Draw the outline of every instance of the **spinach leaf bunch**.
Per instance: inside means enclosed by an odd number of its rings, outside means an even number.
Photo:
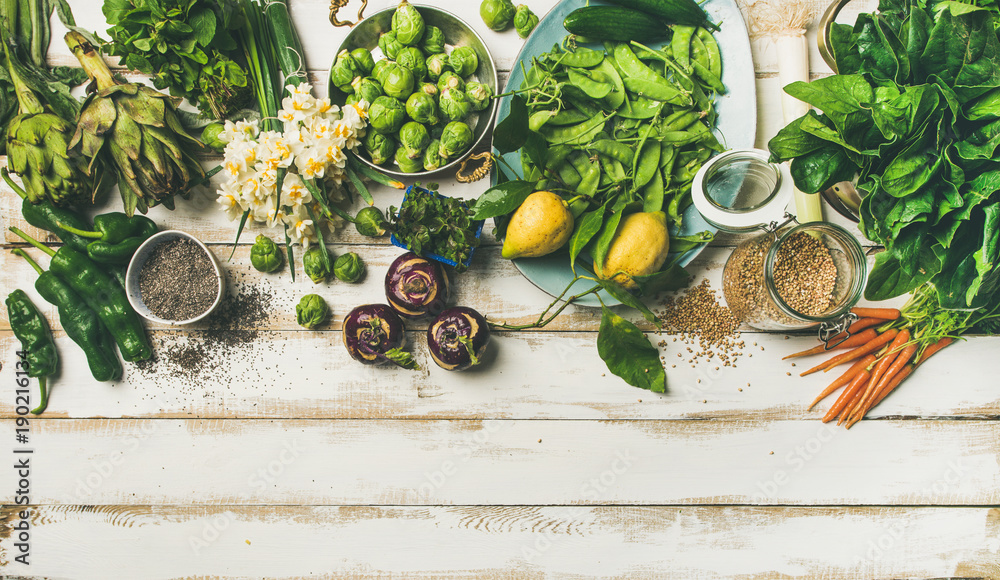
[[[980,6],[956,1],[882,0],[877,14],[860,14],[854,26],[834,25],[831,40],[839,74],[808,83],[791,83],[784,90],[823,112],[812,111],[786,126],[768,143],[774,161],[791,160],[791,176],[802,191],[813,193],[856,177],[863,199],[860,211],[862,232],[871,240],[887,247],[877,258],[866,289],[866,298],[878,301],[907,293],[926,283],[935,287],[940,305],[947,309],[976,309],[989,305],[1000,283],[1000,162],[995,155],[1000,144],[1000,41],[996,32],[1000,16],[996,0],[983,0]]]
[[[103,11],[111,27],[107,30],[112,40],[103,48],[107,54],[122,57],[122,63],[129,68],[152,76],[153,85],[159,89],[169,89],[170,94],[186,98],[198,107],[202,114],[223,120],[251,104],[254,90],[249,84],[244,64],[233,59],[240,59],[236,33],[244,24],[243,12],[234,0],[104,0]]]

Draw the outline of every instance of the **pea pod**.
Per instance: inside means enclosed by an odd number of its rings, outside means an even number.
[[[598,65],[604,59],[604,54],[599,51],[583,47],[578,47],[575,51],[563,53],[559,60],[562,65],[570,67],[592,68]]]
[[[588,161],[588,166],[587,171],[583,176],[580,183],[577,187],[576,192],[581,195],[592,197],[596,194],[600,182],[601,172],[601,167],[599,162],[595,161]]]
[[[564,161],[556,167],[556,171],[559,178],[568,188],[575,188],[580,182],[582,178],[578,171],[574,167],[569,161]]]
[[[673,56],[677,63],[686,68],[689,66],[692,40],[695,33],[695,27],[684,25],[675,25],[673,28],[673,35],[670,46]]]
[[[715,75],[706,67],[701,63],[697,61],[692,61],[695,74],[711,88],[719,93],[725,93],[726,91],[725,87],[719,78]]]
[[[591,141],[596,134],[600,132],[607,118],[601,114],[593,118],[576,125],[560,127],[543,127],[541,132],[545,138],[549,143],[554,145],[558,144],[581,145],[585,144]]]
[[[653,177],[653,175],[659,173],[659,160],[661,152],[661,148],[659,142],[647,140],[644,144],[638,156],[633,175],[633,189],[638,189],[646,185]]]
[[[618,43],[614,49],[614,57],[616,62],[622,73],[623,79],[636,79],[651,82],[659,82],[666,83],[666,79],[654,71],[638,59],[626,43]]]
[[[659,82],[627,77],[623,81],[627,90],[640,96],[649,99],[657,101],[666,102],[677,105],[690,105],[692,102],[691,97],[665,81]]]
[[[623,164],[631,165],[634,157],[634,150],[627,145],[618,141],[607,139],[603,139],[591,143],[590,148],[599,153],[617,160]]]
[[[620,183],[626,179],[626,175],[622,164],[616,159],[602,155],[598,155],[599,159],[601,163],[603,172],[608,178],[609,183]]]
[[[628,101],[620,107],[616,112],[619,116],[630,119],[651,119],[660,108],[661,103],[644,97],[638,97]]]
[[[574,124],[577,124],[591,118],[592,115],[588,115],[577,109],[563,109],[560,110],[548,120],[548,124],[556,126],[562,126]],[[530,127],[530,117],[529,119],[529,129]]]
[[[558,112],[551,110],[543,110],[530,114],[528,121],[528,128],[532,131],[537,132],[551,120]]]
[[[573,152],[573,148],[567,145],[555,145],[557,146],[550,147],[546,161],[546,169],[550,171],[557,171],[558,166],[564,161],[569,154]]]
[[[680,229],[682,224],[682,218],[680,214],[680,201],[682,196],[680,191],[675,191],[668,204],[667,214],[677,228]]]
[[[588,96],[595,99],[602,99],[610,93],[613,89],[610,79],[603,73],[599,71],[590,71],[583,69],[570,68],[568,71],[568,77],[571,84],[582,91]]]
[[[613,86],[613,90],[609,94],[605,96],[603,100],[612,110],[617,109],[622,105],[625,100],[625,90],[621,76],[618,71],[612,64],[609,58],[605,57],[594,70],[602,73],[607,76]]]
[[[657,168],[653,173],[652,179],[642,188],[643,206],[643,212],[654,212],[662,210],[664,198],[664,183],[661,172]]]
[[[703,44],[707,50],[709,59],[709,70],[717,77],[721,79],[722,75],[722,66],[721,51],[717,41],[710,31],[700,27],[695,35]]]
[[[589,171],[590,164],[587,155],[582,151],[576,150],[568,156],[567,160],[576,170],[580,174],[581,178]]]
[[[687,129],[701,118],[701,113],[694,110],[684,110],[683,109],[674,112],[663,119],[657,126],[658,131],[662,132],[669,131],[678,131]]]

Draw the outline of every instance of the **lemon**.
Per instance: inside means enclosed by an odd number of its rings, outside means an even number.
[[[600,279],[610,278],[629,289],[637,288],[637,284],[632,280],[632,276],[648,275],[658,271],[663,264],[669,251],[669,234],[667,229],[665,213],[661,211],[634,213],[624,217],[618,226],[603,264],[594,263],[595,272]]]
[[[571,236],[574,228],[574,218],[563,199],[556,194],[546,191],[538,191],[529,195],[513,214],[508,224],[502,250],[502,257],[508,259],[544,256],[557,250],[565,244]]]

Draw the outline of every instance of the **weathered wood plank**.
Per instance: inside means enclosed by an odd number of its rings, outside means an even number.
[[[674,578],[686,580],[760,580],[778,578],[853,580],[860,578],[996,578],[1000,573],[996,544],[1000,529],[1000,514],[996,509],[661,507],[305,507],[79,506],[35,507],[31,516],[31,568],[14,562],[16,508],[5,508],[0,551],[6,554],[8,573],[86,579],[115,577],[146,580],[186,577],[213,578],[585,578]],[[111,558],[107,546],[116,546]]]
[[[357,418],[648,419],[806,420],[813,429],[836,397],[832,397],[810,412],[805,408],[834,377],[822,373],[801,378],[794,373],[805,367],[779,361],[780,357],[802,346],[802,341],[751,337],[746,354],[733,369],[715,362],[685,363],[686,349],[670,341],[661,349],[666,360],[668,393],[656,394],[634,388],[609,373],[597,353],[594,333],[497,333],[482,368],[461,373],[446,372],[431,361],[421,332],[408,333],[409,343],[423,369],[417,372],[385,367],[367,367],[351,359],[343,346],[341,332],[259,332],[252,330],[152,333],[157,362],[139,367],[127,362],[123,382],[103,384],[90,378],[82,352],[61,332],[56,341],[62,357],[62,375],[50,381],[52,395],[45,417]],[[896,392],[871,413],[870,418],[919,417],[1000,418],[1000,399],[992,379],[1000,373],[1000,364],[994,354],[1000,346],[1000,338],[979,338],[952,346],[947,354],[931,359]],[[8,330],[0,334],[3,368],[0,379],[12,385],[17,341]],[[0,398],[0,418],[15,416],[14,396]],[[853,429],[851,435],[864,439],[868,421]]]
[[[816,422],[741,420],[722,421],[404,420],[110,420],[34,419],[30,426],[32,502],[102,505],[136,504],[393,505],[602,505],[613,504],[682,505],[931,505],[984,506],[1000,504],[1000,424],[996,421],[872,421],[848,433]],[[12,503],[17,484],[15,470],[0,471],[2,503]]]

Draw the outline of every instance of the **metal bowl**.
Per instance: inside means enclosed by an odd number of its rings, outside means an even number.
[[[426,24],[436,26],[442,30],[446,41],[445,52],[449,54],[456,46],[469,46],[476,51],[479,64],[477,69],[468,79],[484,83],[496,94],[498,87],[498,79],[494,60],[483,39],[467,24],[454,14],[438,8],[414,5],[423,17]],[[436,170],[411,173],[400,172],[394,162],[381,167],[372,163],[362,146],[354,153],[357,158],[371,167],[389,175],[406,178],[420,177],[454,170],[478,148],[490,129],[497,105],[497,99],[492,99],[489,106],[483,111],[470,115],[467,121],[473,131],[473,143],[464,154]],[[337,51],[337,55],[345,49],[350,50],[363,47],[371,51],[376,62],[385,56],[378,47],[378,40],[381,34],[391,30],[391,19],[396,7],[390,7],[374,14],[355,25]],[[329,93],[332,103],[343,105],[348,95],[340,90],[330,81]]]

